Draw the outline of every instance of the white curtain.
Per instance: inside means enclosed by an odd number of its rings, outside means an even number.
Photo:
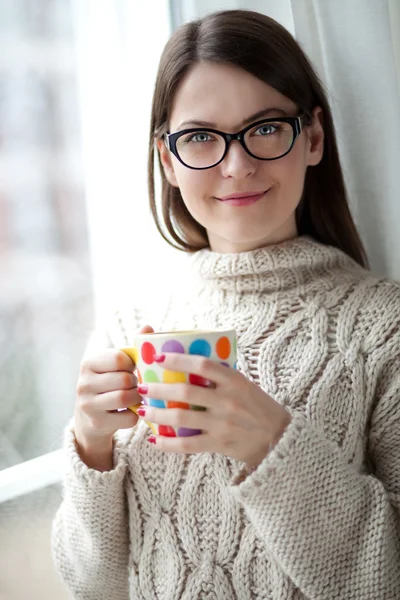
[[[400,180],[398,176],[400,160],[400,101],[399,70],[400,14],[398,0],[361,0],[326,2],[322,0],[294,0],[292,4],[296,36],[317,67],[330,92],[330,97],[338,135],[338,143],[353,212],[371,259],[372,267],[378,271],[396,279],[400,279]]]
[[[400,0],[335,0],[331,2],[324,0],[250,0],[235,1],[207,0],[177,0],[173,2],[175,22],[200,17],[211,11],[229,8],[244,8],[260,11],[277,20],[291,32],[312,60],[327,88],[335,122],[341,159],[353,214],[367,249],[373,269],[379,273],[400,280],[400,180],[399,176],[400,138]]]

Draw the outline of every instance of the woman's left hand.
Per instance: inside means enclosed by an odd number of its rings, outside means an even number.
[[[149,422],[181,428],[201,429],[202,433],[188,437],[173,437],[156,436],[151,439],[158,449],[168,452],[189,453],[199,453],[206,452],[223,454],[256,468],[276,443],[291,420],[291,416],[286,410],[259,387],[237,371],[200,356],[174,353],[166,353],[156,360],[164,368],[170,371],[189,373],[212,383],[206,387],[202,387],[188,383],[150,383],[139,386],[138,393],[159,400],[180,402],[205,407],[206,411],[177,408],[159,408],[144,406],[145,415],[141,409],[141,415]]]

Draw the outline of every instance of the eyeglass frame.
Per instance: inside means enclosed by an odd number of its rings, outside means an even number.
[[[233,140],[237,140],[249,155],[258,160],[268,161],[280,159],[288,154],[292,149],[296,140],[301,133],[305,125],[311,124],[311,116],[304,111],[301,115],[293,117],[282,117],[270,118],[259,120],[248,125],[237,133],[227,133],[216,129],[203,127],[191,128],[172,133],[166,132],[163,137],[166,148],[186,167],[195,170],[204,170],[215,167],[223,161],[228,152],[230,144]],[[274,158],[261,158],[253,154],[246,146],[244,139],[245,134],[251,129],[257,126],[269,122],[285,122],[291,125],[293,132],[293,138],[290,148],[283,154]],[[205,167],[193,167],[186,164],[180,157],[176,147],[177,140],[184,134],[208,132],[219,134],[225,141],[225,150],[220,160],[212,165]]]

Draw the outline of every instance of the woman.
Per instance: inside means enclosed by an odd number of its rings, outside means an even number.
[[[56,565],[77,599],[221,598],[342,600],[400,597],[400,432],[400,290],[398,284],[372,276],[348,206],[331,114],[323,87],[298,44],[282,26],[264,15],[240,10],[219,12],[180,28],[170,39],[161,58],[152,107],[149,168],[150,202],[160,233],[173,245],[191,254],[182,290],[175,290],[161,314],[148,316],[131,306],[118,311],[102,336],[97,335],[88,349],[79,375],[75,419],[65,438],[70,465],[63,500],[53,526],[53,548]],[[212,381],[216,386],[208,389],[180,384],[137,386],[133,363],[118,348],[130,342],[137,328],[149,319],[158,330],[229,327],[238,333],[238,372],[228,370],[201,358],[166,354],[159,358],[167,369],[192,372]],[[125,408],[139,402],[142,394],[167,400],[170,395],[207,408],[205,412],[143,407],[142,416],[155,423],[200,429],[203,433],[189,438],[154,437],[142,420]],[[162,206],[160,215],[154,197],[153,161],[156,150],[162,169]]]

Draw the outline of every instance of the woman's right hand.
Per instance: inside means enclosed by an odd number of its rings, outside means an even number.
[[[81,364],[77,387],[77,392],[74,419],[74,431],[78,451],[82,460],[90,467],[103,471],[113,469],[113,434],[119,429],[124,429],[133,427],[137,424],[138,416],[127,408],[141,403],[142,398],[137,391],[137,379],[134,373],[135,366],[132,360],[122,351],[115,349],[108,349],[98,354],[85,356]],[[140,333],[152,333],[153,329],[149,325],[141,328]]]

